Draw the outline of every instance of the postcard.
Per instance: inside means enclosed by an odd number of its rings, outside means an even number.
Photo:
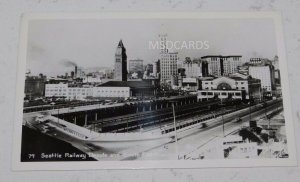
[[[108,12],[104,13],[79,13],[25,14],[22,18],[19,56],[14,129],[13,170],[74,170],[107,169],[176,168],[291,166],[297,165],[295,149],[294,132],[289,91],[287,65],[280,13],[274,12],[253,12],[199,13],[195,12],[165,13],[152,12],[118,13]]]

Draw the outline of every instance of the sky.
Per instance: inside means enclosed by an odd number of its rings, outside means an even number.
[[[74,68],[65,62],[74,62],[80,67],[113,67],[115,59],[115,54],[116,48],[120,39],[122,40],[127,52],[128,60],[133,59],[142,59],[146,63],[151,63],[155,61],[159,58],[159,50],[149,49],[149,41],[158,41],[158,35],[167,33],[167,39],[171,41],[208,41],[209,49],[186,49],[178,50],[180,60],[184,60],[186,57],[197,58],[208,55],[242,55],[244,63],[252,57],[262,57],[272,59],[277,53],[275,31],[274,25],[272,19],[241,19],[238,18],[234,19],[81,19],[31,20],[29,24],[26,68],[31,71],[32,75],[37,75],[41,73],[51,76],[71,71]]]

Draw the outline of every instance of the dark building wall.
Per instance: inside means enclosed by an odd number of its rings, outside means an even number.
[[[208,62],[204,61],[203,63],[202,61],[202,75],[203,77],[207,77],[209,74],[208,66]]]
[[[25,81],[25,95],[28,97],[40,97],[44,95],[45,88],[45,84],[46,80],[45,78],[35,77],[27,77]]]
[[[222,57],[220,60],[220,64],[221,76],[225,75],[224,74],[224,61]]]
[[[155,96],[155,89],[153,88],[135,88],[131,89],[131,93],[132,95],[130,96],[137,97],[150,97]]]

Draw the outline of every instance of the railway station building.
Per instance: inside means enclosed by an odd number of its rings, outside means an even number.
[[[247,100],[251,98],[254,99],[260,99],[261,97],[261,87],[260,80],[251,78],[245,76],[244,78],[236,76],[233,76],[229,77],[221,77],[215,78],[211,77],[207,78],[202,78],[201,83],[201,87],[199,91],[198,89],[198,100],[208,100],[216,97],[220,99],[232,99]]]

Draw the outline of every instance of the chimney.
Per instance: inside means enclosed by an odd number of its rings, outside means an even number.
[[[71,71],[71,78],[74,78],[75,74],[74,76],[74,71]]]
[[[77,66],[75,66],[75,73],[74,77],[77,78]]]

